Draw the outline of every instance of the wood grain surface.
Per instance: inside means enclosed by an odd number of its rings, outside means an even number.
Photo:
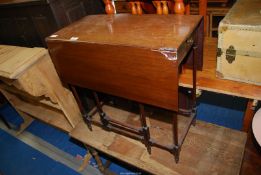
[[[0,45],[0,76],[6,78],[15,79],[28,68],[32,65],[40,59],[38,58],[40,58],[48,53],[46,49],[42,48],[26,48],[14,46]]]
[[[192,38],[198,33],[196,31],[201,20],[201,16],[181,16],[175,15],[162,17],[158,15],[146,15],[137,17],[132,15],[121,14],[112,16],[104,15],[97,15],[89,16],[59,31],[47,39],[47,43],[50,54],[57,71],[61,79],[66,83],[117,96],[171,110],[178,111],[178,83],[179,65],[190,50],[191,47],[194,42]]]
[[[246,0],[237,0],[237,1],[233,6],[225,17],[221,22],[222,26],[224,24],[232,25],[231,26],[236,28],[241,26],[247,28],[256,28],[256,32],[259,29],[260,32],[260,23],[261,21],[260,16],[260,12],[261,4],[260,0],[250,0],[252,1]]]
[[[71,92],[61,83],[47,50],[44,48],[29,48],[14,46],[0,45],[0,89],[5,91],[6,98],[13,96],[12,100],[17,98],[18,103],[13,103],[15,108],[24,108],[19,110],[50,124],[54,123],[54,126],[58,127],[68,132],[73,127],[82,119],[79,109]],[[52,123],[48,121],[52,119]]]
[[[62,29],[57,32],[52,36],[47,38],[47,42],[50,41],[59,40],[71,42],[73,41],[77,42],[96,43],[103,44],[120,45],[140,47],[152,49],[158,49],[163,47],[170,48],[174,48],[178,49],[184,41],[186,41],[198,25],[202,17],[197,15],[190,16],[178,15],[169,15],[165,16],[153,14],[142,15],[140,16],[128,14],[118,14],[116,15],[93,15],[87,16],[69,26]]]
[[[0,89],[0,90],[15,109],[33,117],[43,122],[62,130],[66,132],[70,132],[72,128],[72,127],[64,116],[64,114],[60,111],[56,110],[44,105],[42,105],[36,102],[32,103],[22,99],[9,92],[2,89]]]
[[[64,82],[97,91],[117,96],[144,103],[163,107],[168,109],[177,111],[178,107],[178,100],[177,96],[178,86],[178,66],[175,61],[168,60],[162,57],[162,55],[157,52],[151,52],[150,50],[138,48],[101,45],[78,43],[59,43],[56,45],[52,43],[48,43],[48,46],[54,49],[59,45],[62,49],[52,53],[52,59],[61,78]]]

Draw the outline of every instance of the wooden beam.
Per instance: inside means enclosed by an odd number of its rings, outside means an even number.
[[[256,101],[252,99],[249,99],[247,104],[246,111],[245,111],[243,124],[242,131],[248,132],[251,125],[252,120],[254,115],[255,105],[256,107]]]
[[[204,18],[204,32],[206,35],[207,23],[207,0],[199,0],[199,14],[203,16]]]

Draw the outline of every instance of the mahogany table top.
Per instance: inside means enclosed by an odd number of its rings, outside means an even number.
[[[192,16],[176,15],[161,16],[161,15],[150,14],[139,16],[128,14],[119,14],[115,15],[93,15],[87,16],[82,19],[63,29],[52,35],[57,37],[49,37],[48,40],[57,40],[72,41],[92,43],[116,45],[123,45],[128,46],[143,47],[152,49],[167,48],[172,48],[177,49],[189,37],[199,23],[202,17],[195,15]]]
[[[63,82],[100,92],[121,97],[138,102],[156,106],[171,110],[178,111],[178,75],[181,62],[191,49],[196,32],[202,19],[202,16],[187,16],[171,15],[167,16],[151,15],[137,16],[125,14],[117,15],[96,15],[88,16],[64,28],[53,35],[47,38],[47,44],[53,62],[59,75]]]

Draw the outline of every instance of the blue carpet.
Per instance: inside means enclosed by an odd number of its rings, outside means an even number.
[[[24,143],[0,129],[0,173],[3,175],[30,175],[28,174],[37,175],[78,175],[80,174],[60,163],[55,161]]]
[[[75,156],[78,154],[84,156],[86,152],[86,151],[81,144],[71,139],[70,138],[68,134],[61,131],[44,123],[35,120],[26,130],[36,136],[46,141],[60,149],[74,156]]]
[[[27,129],[27,131],[39,137],[53,145],[62,150],[74,156],[79,155],[83,156],[82,157],[86,154],[86,150],[84,146],[79,142],[71,138],[65,133],[59,130],[48,125],[38,121],[34,121]],[[109,168],[112,171],[118,174],[119,174],[123,172],[125,173],[130,172],[133,170],[129,170],[127,166],[123,167],[113,162],[112,163]],[[101,159],[104,164],[108,158],[104,155],[100,155]],[[96,161],[92,158],[90,164],[95,167],[97,167]]]
[[[86,150],[84,146],[79,142],[75,140],[70,138],[69,135],[59,130],[39,121],[35,120],[26,130],[36,136],[44,140],[62,150],[72,155],[73,156],[81,155],[82,157],[86,154]],[[13,108],[8,104],[7,104],[0,108],[1,115],[2,114],[8,121],[8,122],[17,127],[23,122],[23,120]],[[120,172],[129,172],[131,171],[114,163],[112,163],[110,167],[111,170],[120,174]],[[91,158],[91,162],[90,164],[95,167],[97,166],[95,160]],[[102,155],[101,158],[103,163],[105,163],[107,159],[106,156]],[[16,154],[20,154],[20,148]],[[0,165],[1,169],[2,165]],[[38,168],[37,166],[34,168]]]
[[[203,93],[198,100],[197,119],[216,124],[222,126],[238,130],[241,130],[243,122],[244,112],[246,108],[247,100],[243,98],[235,97],[222,94],[217,94],[209,92],[203,92]]]
[[[16,111],[9,103],[5,103],[5,104],[1,106],[0,110],[0,114],[15,128],[13,129],[18,129],[19,127],[23,122],[23,120]]]

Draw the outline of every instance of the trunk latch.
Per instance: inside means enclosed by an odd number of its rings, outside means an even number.
[[[230,65],[235,59],[236,55],[236,51],[234,47],[235,46],[230,45],[228,49],[226,51],[226,59]]]

